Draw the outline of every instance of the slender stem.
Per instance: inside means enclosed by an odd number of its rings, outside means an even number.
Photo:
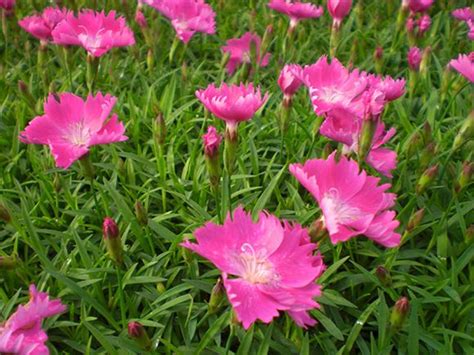
[[[122,325],[124,329],[127,327],[127,323],[126,312],[124,297],[122,282],[122,273],[119,266],[116,266],[116,272],[118,288],[119,300],[119,304],[121,313],[121,317]]]

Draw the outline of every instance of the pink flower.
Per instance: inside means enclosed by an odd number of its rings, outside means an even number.
[[[14,8],[16,0],[0,0],[0,7],[8,12],[10,12]]]
[[[208,156],[212,156],[217,152],[222,141],[222,136],[218,133],[216,128],[213,126],[209,126],[207,132],[207,133],[202,136],[204,147],[205,154]]]
[[[409,5],[408,3],[409,9],[413,12],[424,12],[428,10],[432,5],[434,2],[434,0],[409,0]]]
[[[328,231],[333,244],[346,241],[359,235],[363,235],[386,247],[394,247],[399,245],[401,236],[394,231],[400,223],[395,219],[396,213],[388,209],[393,206],[396,195],[385,192],[392,186],[388,184],[378,185],[379,179],[368,175],[364,170],[359,171],[358,163],[343,156],[337,163],[334,152],[326,160],[320,159],[314,159],[307,161],[304,165],[298,164],[290,164],[290,171],[297,179],[312,195],[317,201],[323,213],[322,219]]]
[[[70,12],[66,9],[61,9],[52,7],[48,7],[40,14],[26,17],[19,21],[19,25],[26,31],[35,37],[42,41],[46,42],[52,40],[52,32],[59,22],[65,19]]]
[[[398,79],[396,80],[389,76],[388,76],[375,85],[376,87],[383,92],[386,100],[389,101],[393,101],[399,98],[404,95],[405,91],[405,87],[406,81],[403,79]]]
[[[246,330],[258,320],[268,323],[282,311],[286,311],[300,327],[313,326],[317,322],[309,316],[308,311],[320,307],[314,298],[321,295],[321,287],[314,282],[322,273],[325,268],[320,254],[313,255],[318,246],[310,242],[307,231],[297,224],[292,225],[287,222],[282,222],[274,216],[266,213],[260,212],[258,222],[253,222],[252,217],[240,207],[234,211],[233,219],[229,214],[223,226],[209,222],[194,232],[198,244],[185,241],[181,245],[190,249],[212,262],[222,273],[227,296],[235,311],[238,319]]]
[[[306,66],[300,71],[295,73],[309,89],[310,95],[314,110],[319,115],[326,113],[336,106],[348,107],[352,105],[354,99],[360,96],[367,87],[368,83],[366,75],[362,75],[356,70],[350,72],[335,58],[329,64],[326,56],[322,56],[314,65]]]
[[[285,67],[282,70],[278,79],[278,84],[281,90],[286,97],[290,97],[293,96],[302,84],[301,80],[294,74],[300,70],[302,70],[300,66],[292,64],[283,66]]]
[[[118,122],[118,118],[115,113],[109,118],[110,113],[116,102],[116,98],[107,94],[103,96],[100,92],[94,97],[90,94],[85,101],[81,98],[70,93],[59,94],[59,102],[52,93],[44,104],[45,115],[34,118],[20,134],[20,141],[29,144],[44,144],[49,146],[58,167],[67,168],[74,162],[89,152],[90,147],[96,145],[124,141],[128,139],[124,134],[125,129],[122,123]]]
[[[215,34],[215,17],[216,15],[211,6],[207,4],[204,0],[147,0],[146,3],[153,7],[170,20],[176,32],[179,39],[185,43],[188,43],[191,38],[196,32],[200,32],[208,34]]]
[[[321,17],[324,11],[321,6],[315,6],[314,4],[297,1],[287,0],[271,0],[267,6],[276,11],[284,14],[290,17],[290,27],[295,27],[300,20]]]
[[[422,54],[421,50],[417,47],[411,47],[409,50],[407,57],[409,66],[411,70],[415,71],[419,71],[420,65],[422,58]]]
[[[324,136],[344,144],[344,153],[357,152],[359,147],[359,143],[362,127],[362,118],[347,110],[343,109],[334,109],[328,113],[320,128],[320,133]],[[393,128],[386,132],[384,124],[381,121],[377,121],[374,135],[371,147],[367,156],[367,163],[380,173],[388,177],[392,177],[392,171],[396,168],[397,160],[397,154],[392,150],[381,146],[385,144],[393,137],[396,132]]]
[[[334,22],[335,23],[339,25],[343,19],[345,17],[348,15],[351,9],[352,4],[352,0],[328,0],[327,3],[327,8]]]
[[[463,21],[474,20],[474,12],[470,7],[466,7],[464,8],[460,8],[452,11],[452,16],[458,20]]]
[[[467,23],[469,30],[468,34],[468,38],[471,40],[474,40],[474,20],[468,20]]]
[[[472,52],[468,55],[462,54],[459,55],[457,59],[454,59],[450,61],[449,66],[453,68],[466,78],[468,80],[472,83],[474,83],[474,52]]]
[[[231,39],[226,42],[226,45],[221,48],[224,53],[229,53],[230,57],[226,67],[229,75],[233,74],[237,67],[243,63],[247,63],[250,64],[252,60],[251,55],[251,46],[253,45],[256,50],[256,61],[259,66],[264,67],[268,65],[270,57],[269,53],[264,54],[260,53],[261,39],[257,34],[247,32],[242,37]]]
[[[242,121],[250,120],[254,115],[263,105],[268,97],[267,93],[263,97],[259,88],[255,89],[252,83],[248,84],[232,85],[228,86],[224,82],[218,89],[214,84],[210,84],[206,89],[196,91],[197,98],[202,102],[205,107],[217,117],[225,121],[230,128],[235,128],[238,123]]]
[[[24,355],[45,355],[50,353],[45,343],[49,337],[42,328],[42,323],[45,318],[52,317],[65,311],[66,307],[62,304],[60,300],[50,300],[47,293],[37,292],[35,285],[30,285],[30,301],[25,305],[20,305],[15,312],[0,328],[0,353],[12,353]]]
[[[407,32],[412,33],[415,31],[415,27],[417,26],[415,18],[413,16],[409,16],[406,21],[406,26]]]
[[[418,30],[420,35],[421,35],[427,31],[428,31],[431,25],[431,17],[427,14],[425,14],[421,16],[418,21]]]
[[[77,18],[71,13],[68,14],[65,20],[58,24],[52,33],[53,37],[55,43],[65,45],[74,45],[81,46],[86,49],[89,54],[95,57],[99,57],[115,47],[120,47],[134,45],[135,41],[133,33],[127,25],[123,17],[116,18],[116,11],[110,11],[106,16],[104,12],[96,12],[92,10],[82,10],[79,14]]]

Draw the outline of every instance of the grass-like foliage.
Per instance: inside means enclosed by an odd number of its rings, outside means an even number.
[[[170,22],[149,5],[142,8],[148,24],[145,34],[135,20],[136,1],[111,0],[63,0],[62,5],[71,9],[117,10],[134,32],[136,45],[113,49],[98,59],[90,60],[82,47],[43,44],[19,27],[18,20],[50,5],[50,1],[19,1],[9,17],[3,10],[0,57],[0,325],[21,304],[28,302],[28,286],[33,283],[52,298],[60,298],[68,310],[43,322],[51,353],[122,354],[148,352],[126,333],[129,321],[141,322],[153,343],[152,353],[171,354],[392,354],[474,354],[474,243],[474,189],[469,174],[473,158],[472,124],[453,149],[453,143],[473,108],[474,86],[456,71],[445,69],[450,60],[473,50],[466,25],[452,18],[451,11],[470,4],[467,0],[438,0],[429,11],[433,24],[424,35],[409,39],[404,24],[397,23],[400,0],[354,0],[351,13],[342,21],[337,48],[331,48],[343,65],[407,80],[407,92],[403,97],[387,104],[383,117],[385,125],[398,131],[386,146],[398,152],[398,163],[392,179],[382,178],[397,195],[395,208],[403,243],[397,248],[385,248],[362,236],[334,245],[326,235],[318,244],[327,268],[317,282],[322,285],[321,308],[309,312],[318,324],[302,330],[285,313],[268,324],[257,322],[246,331],[238,322],[226,296],[209,308],[211,292],[221,274],[211,263],[179,245],[207,222],[222,223],[228,211],[241,205],[255,217],[262,210],[309,228],[322,214],[316,201],[290,173],[288,165],[326,156],[342,146],[317,132],[322,121],[315,115],[306,87],[294,95],[286,132],[282,135],[279,125],[282,95],[276,81],[285,63],[308,65],[329,53],[332,20],[327,11],[320,18],[302,21],[288,34],[289,18],[270,9],[264,0],[208,0],[216,13],[216,35],[196,33],[187,44],[177,40]],[[70,92],[85,99],[91,90],[118,97],[113,111],[124,124],[128,141],[91,147],[87,161],[73,163],[68,169],[57,168],[48,146],[21,143],[18,137],[33,118],[44,114],[43,105],[49,93]],[[240,124],[234,174],[223,174],[216,187],[209,179],[201,138],[211,124],[223,134],[226,124],[207,112],[194,93],[212,83],[238,83],[246,79],[270,94],[265,106],[250,121]],[[271,54],[267,67],[242,66],[229,76],[221,48],[229,38],[241,37],[248,30],[266,36],[264,45]],[[120,266],[109,256],[102,234],[102,222],[107,215],[117,222],[123,249]],[[410,71],[406,56],[414,43],[427,54],[418,73]],[[404,320],[393,320],[394,304],[403,296],[409,300],[409,311]],[[381,176],[363,161],[360,165],[371,175]],[[420,188],[420,179],[429,168],[429,181]],[[381,59],[373,59],[377,47],[383,48]]]

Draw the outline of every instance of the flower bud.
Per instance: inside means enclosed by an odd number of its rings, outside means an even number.
[[[422,54],[421,50],[417,47],[411,47],[408,53],[407,57],[409,66],[412,71],[417,72],[420,70],[420,66],[422,59]]]
[[[140,322],[133,321],[128,323],[128,333],[129,337],[135,340],[142,348],[146,350],[150,350],[152,345],[152,343],[147,333],[142,324],[138,323]]]
[[[406,227],[407,232],[411,232],[412,231],[417,227],[419,226],[422,221],[424,216],[425,210],[426,209],[422,208],[421,209],[412,214],[407,225],[407,229]]]
[[[140,9],[137,8],[135,15],[135,20],[142,30],[148,28],[148,24],[146,19],[143,13]]]
[[[453,150],[457,150],[460,147],[467,141],[473,138],[474,136],[474,111],[472,111],[468,117],[463,123],[459,132],[455,138],[453,146]]]
[[[264,33],[262,39],[260,50],[260,55],[262,59],[270,45],[272,39],[273,31],[273,25],[271,24],[269,24],[266,28]]]
[[[384,286],[390,286],[392,282],[392,279],[389,271],[383,266],[379,265],[376,269],[375,273],[377,277]]]
[[[472,242],[474,239],[474,224],[471,224],[467,229],[465,235],[465,241],[468,243]]]
[[[408,314],[410,306],[409,301],[407,297],[402,297],[396,302],[391,314],[390,319],[390,323],[393,330],[397,331],[397,330],[401,329],[406,318]]]
[[[11,215],[9,210],[7,206],[1,201],[0,202],[0,220],[5,222],[6,223],[12,222],[11,221]]]
[[[425,48],[422,53],[422,58],[420,64],[420,72],[424,75],[426,75],[428,73],[428,69],[432,50],[430,46],[429,46]]]
[[[0,256],[0,270],[14,270],[18,263],[18,261],[17,257],[12,255],[13,256]]]
[[[323,239],[327,234],[327,232],[325,224],[322,218],[319,218],[312,223],[308,229],[308,233],[312,242],[316,243]]]
[[[420,169],[424,169],[432,162],[434,157],[436,153],[436,146],[435,142],[430,142],[432,143],[427,144],[425,148],[421,151],[419,163]]]
[[[371,148],[376,126],[376,122],[370,119],[368,120],[363,120],[362,127],[359,140],[359,145],[358,156],[361,161],[365,160],[365,159],[369,152]]]
[[[218,186],[220,178],[221,172],[220,162],[219,155],[219,148],[222,141],[222,137],[217,131],[215,127],[209,125],[207,133],[202,136],[207,169],[211,185],[214,189]]]
[[[139,201],[137,201],[134,206],[135,214],[136,217],[139,224],[143,226],[146,226],[148,222],[147,212],[145,208],[141,202]]]
[[[155,133],[155,139],[157,143],[159,146],[163,146],[165,142],[167,130],[165,120],[163,114],[159,112],[156,118],[154,127]]]
[[[383,71],[383,48],[380,46],[379,46],[375,49],[374,54],[375,69],[378,74],[381,74]]]
[[[152,48],[148,49],[146,61],[147,65],[147,69],[150,71],[152,71],[154,66],[154,56]]]
[[[433,166],[432,166],[425,170],[425,171],[420,177],[416,186],[416,191],[418,195],[422,194],[431,183],[432,183],[438,172],[438,166],[437,164]]]
[[[224,291],[222,279],[223,278],[219,277],[211,292],[211,294],[208,307],[209,307],[209,313],[215,313],[218,309],[222,300],[224,295]]]
[[[469,161],[465,161],[463,164],[462,169],[455,187],[455,191],[458,193],[464,189],[470,182],[471,181],[474,170],[474,163]]]
[[[406,153],[407,158],[411,158],[419,149],[421,145],[422,141],[422,137],[419,131],[415,131],[410,137],[407,141],[404,146],[404,149]]]
[[[163,294],[166,290],[166,289],[165,285],[161,282],[157,283],[156,287],[157,291],[159,294]]]
[[[106,217],[103,222],[102,228],[103,232],[103,236],[109,256],[112,260],[118,264],[121,264],[123,261],[123,251],[121,242],[119,229],[115,221],[111,217]]]

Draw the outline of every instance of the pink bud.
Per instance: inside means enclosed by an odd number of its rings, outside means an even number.
[[[414,71],[419,71],[422,58],[422,54],[421,50],[417,47],[411,47],[409,51],[407,56],[409,67]]]
[[[415,29],[416,23],[414,17],[410,16],[407,18],[406,25],[406,29],[408,33],[413,33]]]
[[[214,126],[209,126],[208,129],[207,133],[202,136],[204,147],[205,154],[208,156],[214,156],[218,150],[222,140],[222,136],[219,134]]]
[[[139,26],[143,29],[147,28],[148,26],[147,20],[146,19],[143,13],[140,9],[139,9],[138,8],[135,14],[135,20]]]
[[[374,58],[377,60],[379,60],[383,58],[383,47],[379,46],[377,46],[374,52]]]
[[[297,65],[285,65],[280,74],[278,80],[278,84],[280,88],[285,96],[293,96],[298,89],[299,89],[302,84],[301,80],[294,75],[295,71],[302,69]]]
[[[336,22],[341,22],[343,18],[347,16],[349,13],[351,9],[352,4],[352,0],[328,0],[327,5],[328,10],[330,14]]]
[[[119,235],[119,230],[117,225],[115,221],[110,217],[105,217],[102,228],[103,232],[103,235],[104,239],[114,239],[118,237]]]
[[[419,33],[420,35],[428,31],[431,25],[431,18],[428,14],[424,14],[418,21],[418,25]]]

